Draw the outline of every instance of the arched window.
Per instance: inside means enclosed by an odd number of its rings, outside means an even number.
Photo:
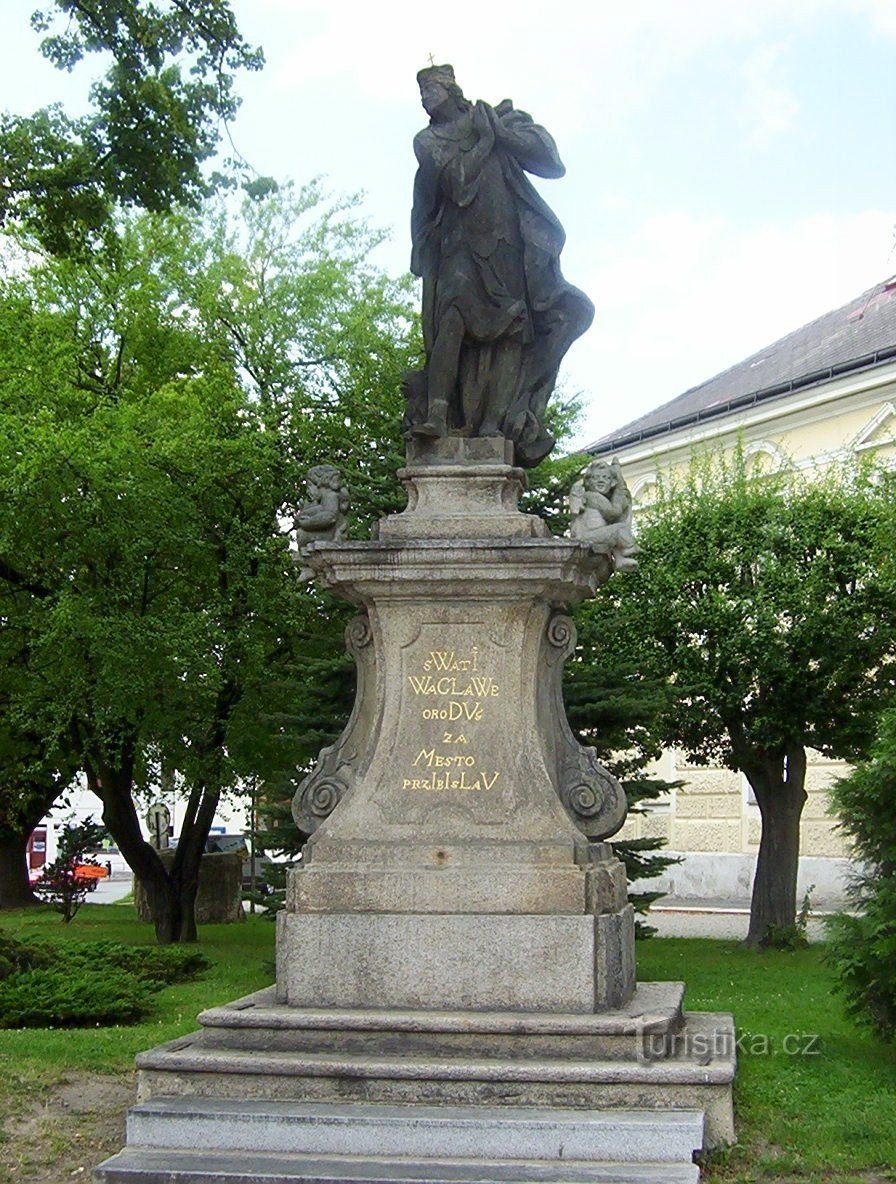
[[[752,441],[744,445],[743,454],[746,469],[751,475],[758,476],[771,475],[790,467],[790,459],[781,447],[769,441]]]

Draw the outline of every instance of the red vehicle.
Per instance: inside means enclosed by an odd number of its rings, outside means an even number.
[[[76,864],[74,870],[74,877],[76,882],[88,891],[95,891],[96,887],[100,880],[108,877],[110,873],[105,866],[90,864]],[[41,867],[30,872],[29,878],[32,885],[40,879],[45,869]]]
[[[94,864],[76,864],[74,869],[75,881],[86,887],[88,891],[94,891],[99,881],[104,878],[108,877],[109,873],[106,867]]]

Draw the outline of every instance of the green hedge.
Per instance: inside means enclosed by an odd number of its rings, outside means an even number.
[[[0,932],[0,1028],[101,1026],[134,1023],[152,1011],[154,994],[164,986],[194,978],[211,964],[200,952],[182,947],[131,947],[115,941],[79,942],[22,941]]]
[[[117,967],[90,973],[72,974],[70,970],[39,969],[13,975],[0,985],[0,1026],[8,1028],[39,1027],[81,1027],[134,1023],[148,1013],[152,1006],[152,990],[149,984]]]

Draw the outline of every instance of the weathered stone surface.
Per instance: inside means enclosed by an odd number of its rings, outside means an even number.
[[[437,439],[409,438],[406,444],[406,456],[408,467],[452,465],[470,466],[499,465],[514,467],[514,455],[513,442],[501,436],[468,437],[452,435]]]
[[[198,892],[196,902],[196,921],[200,924],[221,924],[241,922],[246,919],[242,904],[242,874],[243,860],[241,854],[229,852],[204,853],[200,859]],[[135,904],[138,918],[146,923],[153,920],[146,894],[139,880],[135,877]],[[175,857],[174,849],[158,851],[160,859],[169,868]]]
[[[388,1158],[325,1157],[265,1152],[239,1153],[148,1149],[137,1147],[127,1149],[101,1166],[94,1174],[95,1184],[344,1184],[540,1184],[698,1184],[700,1170],[693,1164],[659,1162],[651,1164],[580,1163],[564,1160],[558,1163],[492,1162],[473,1160],[449,1163]]]
[[[594,946],[595,958],[595,1007],[620,1006],[630,997],[635,987],[634,911],[633,906],[629,905],[615,913],[604,913],[594,918],[595,926]]]
[[[397,472],[408,495],[408,505],[404,511],[380,520],[376,533],[381,542],[422,539],[443,540],[548,538],[549,533],[545,522],[538,516],[521,513],[517,506],[519,495],[527,487],[524,472],[512,464],[512,443],[499,437],[471,438],[448,437],[438,440],[409,442],[408,464]]]
[[[334,591],[365,609],[346,634],[359,671],[356,707],[342,738],[324,752],[298,793],[293,813],[304,830],[315,828],[300,867],[292,872],[278,939],[278,986],[281,1000],[295,1006],[451,1008],[589,1011],[621,1005],[634,989],[632,931],[621,868],[608,846],[587,841],[613,832],[624,820],[625,794],[571,733],[562,704],[561,667],[576,643],[573,622],[556,608],[590,595],[607,575],[606,559],[569,540],[419,540],[391,546],[380,541],[315,547],[309,561]],[[457,481],[458,508],[475,524],[483,515],[460,495],[483,472],[511,470],[491,463],[503,442],[479,440],[432,445],[420,479]],[[499,514],[517,515],[515,492]],[[618,924],[595,923],[595,915],[623,918]],[[451,501],[447,496],[432,501],[433,512]],[[474,472],[469,452],[481,454]]]
[[[282,912],[277,919],[278,999],[293,1006],[369,1007],[586,1012],[621,1006],[634,990],[633,958],[625,945],[634,946],[630,905],[618,916],[370,913],[308,914]]]
[[[415,869],[355,867],[342,862],[315,864],[313,875],[289,877],[287,909],[293,912],[375,912],[444,913],[447,901],[455,901],[470,913],[516,914],[565,913],[579,914],[588,911],[590,870],[579,867],[539,867],[528,863],[506,864],[498,870],[467,863]]]
[[[586,891],[586,911],[597,914],[619,911],[627,902],[627,885],[624,866],[620,861],[607,859],[588,868],[588,879]]]
[[[573,742],[564,735],[560,752],[546,752],[540,713],[539,686],[556,680],[545,668],[549,657],[562,660],[563,646],[544,639],[556,634],[554,603],[562,599],[569,603],[590,594],[601,578],[601,558],[574,544],[553,539],[526,543],[443,545],[420,543],[393,549],[372,542],[317,549],[312,560],[333,590],[367,608],[376,675],[369,692],[377,699],[370,744],[364,749],[353,743],[345,761],[353,765],[353,789],[313,836],[309,852],[312,864],[320,847],[349,842],[430,844],[434,852],[458,843],[488,842],[495,852],[505,844],[561,845],[570,864],[583,839],[557,798],[565,760]],[[605,830],[617,829],[625,806],[614,783],[601,780],[594,791],[605,807]]]
[[[307,1155],[333,1155],[457,1159],[549,1161],[691,1162],[694,1151],[703,1148],[703,1116],[701,1111],[650,1112],[625,1110],[597,1112],[537,1108],[445,1107],[273,1102],[236,1102],[225,1099],[154,1099],[132,1108],[127,1119],[127,1144],[214,1151],[223,1146],[235,1151],[300,1151]]]
[[[364,1055],[456,1056],[474,1054],[478,1056],[634,1060],[665,1058],[683,1024],[683,983],[642,983],[623,1007],[592,1013],[544,1013],[540,1012],[382,1009],[295,1008],[277,1003],[274,987],[200,1014],[202,1046],[247,1050]]]
[[[736,1046],[732,1017],[686,1012],[684,1024],[676,1032],[656,1035],[657,1045],[664,1043],[669,1055],[658,1059],[605,1059],[583,1056],[489,1055],[486,1040],[478,1053],[428,1056],[399,1051],[361,1054],[272,1051],[263,1052],[204,1045],[201,1032],[168,1043],[138,1056],[140,1101],[159,1095],[344,1102],[353,1101],[449,1105],[504,1105],[601,1110],[621,1108],[698,1109],[706,1114],[705,1148],[717,1147],[734,1141],[732,1094]],[[644,1048],[652,1053],[654,1036],[644,1036]]]

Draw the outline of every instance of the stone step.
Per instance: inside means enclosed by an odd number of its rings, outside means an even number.
[[[450,1059],[421,1056],[404,1056],[399,1053],[377,1056],[278,1051],[256,1051],[206,1045],[198,1032],[137,1055],[136,1062],[141,1071],[246,1075],[291,1078],[388,1079],[393,1080],[470,1081],[615,1084],[634,1083],[700,1084],[729,1083],[734,1071],[729,1058],[677,1057],[659,1061],[616,1061],[591,1059],[483,1057],[467,1055]],[[153,1094],[166,1092],[155,1088]]]
[[[658,1060],[606,1059],[571,1054],[565,1057],[534,1057],[509,1051],[489,1056],[489,1037],[483,1033],[481,1049],[440,1056],[408,1055],[397,1047],[376,1055],[336,1052],[257,1050],[207,1044],[205,1030],[169,1042],[137,1056],[140,1100],[173,1095],[236,1099],[326,1103],[407,1104],[458,1106],[500,1105],[590,1111],[617,1109],[700,1110],[706,1115],[705,1149],[726,1145],[734,1140],[731,1088],[736,1063],[734,1023],[731,1015],[686,1013],[683,1029],[671,1035],[671,1056]]]
[[[633,1164],[563,1162],[415,1160],[376,1157],[283,1155],[269,1152],[235,1153],[148,1149],[131,1146],[95,1169],[93,1184],[698,1184],[699,1172],[696,1165],[664,1162]]]
[[[127,1146],[240,1151],[300,1152],[306,1155],[388,1156],[392,1157],[538,1161],[565,1160],[628,1162],[674,1161],[690,1164],[696,1151],[703,1147],[703,1112],[696,1110],[645,1111],[641,1110],[580,1111],[548,1108],[399,1106],[251,1101],[188,1097],[157,1097],[131,1108],[127,1122]]]
[[[447,1011],[422,1011],[391,1009],[298,1008],[277,1004],[273,987],[205,1012],[199,1016],[205,1046],[252,1050],[371,1055],[393,1053],[439,1057],[467,1054],[520,1057],[631,1060],[660,1059],[668,1055],[683,1024],[682,1005],[685,984],[677,982],[642,983],[624,1008],[589,1014]]]

